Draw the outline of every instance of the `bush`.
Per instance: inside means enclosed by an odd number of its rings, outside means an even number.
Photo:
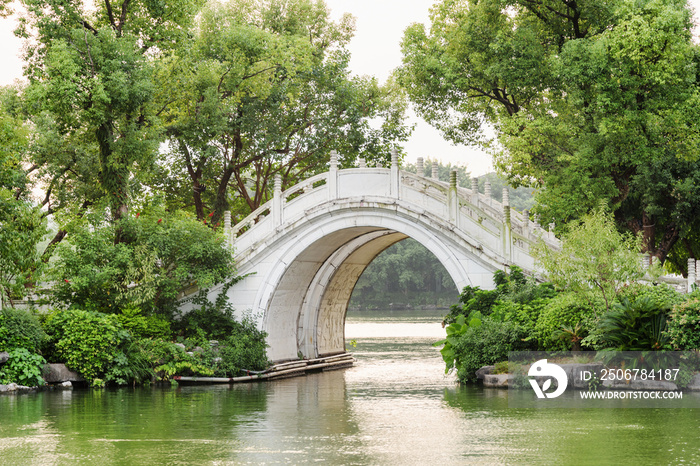
[[[522,327],[512,322],[501,322],[486,318],[479,326],[470,326],[465,333],[456,339],[454,349],[458,378],[461,382],[476,381],[476,371],[483,366],[493,364],[500,361],[507,360],[509,352],[527,349],[528,344],[524,341],[527,334]]]
[[[618,296],[620,301],[627,299],[630,303],[634,303],[638,299],[647,297],[655,306],[662,308],[672,307],[685,301],[685,296],[666,284],[660,284],[653,286],[638,284],[633,284],[622,289]]]
[[[64,362],[67,366],[81,374],[85,379],[89,381],[102,376],[119,357],[124,355],[121,349],[123,344],[127,343],[130,337],[129,333],[125,331],[115,316],[79,310],[67,310],[54,313],[48,317],[45,328],[49,338],[47,348],[49,355],[56,359],[56,362]]]
[[[688,301],[675,305],[670,314],[670,318],[667,324],[666,332],[669,342],[673,349],[678,350],[696,350],[700,349],[700,297],[691,297]]]
[[[637,351],[660,350],[667,348],[669,337],[665,331],[669,312],[668,305],[660,305],[650,297],[644,296],[636,299],[632,302],[625,298],[621,302],[614,305],[612,309],[601,318],[599,326],[602,333],[605,347],[621,351]]]
[[[116,352],[115,356],[105,372],[104,381],[108,383],[114,383],[118,385],[139,384],[150,381],[156,373],[150,361],[148,353],[144,349],[144,340],[131,340],[125,341],[120,350]]]
[[[149,365],[156,373],[160,374],[162,379],[166,379],[174,375],[194,375],[211,376],[215,372],[211,369],[212,359],[210,350],[207,354],[200,353],[188,354],[180,345],[170,342],[158,340],[142,340],[140,345],[144,353]]]
[[[170,316],[176,309],[179,292],[195,284],[201,289],[205,289],[230,277],[233,266],[232,252],[227,248],[222,235],[183,212],[168,213],[155,208],[135,215],[123,217],[119,222],[105,226],[100,222],[71,231],[71,241],[59,245],[52,273],[56,282],[52,290],[53,300],[80,309],[112,313],[131,307],[141,308],[147,315],[157,313]],[[121,241],[114,241],[118,235]]]
[[[537,340],[539,349],[552,351],[561,350],[567,351],[571,349],[571,343],[559,338],[559,333],[563,327],[573,329],[580,323],[583,327],[583,333],[587,332],[587,324],[594,313],[594,309],[587,304],[579,295],[571,293],[565,293],[558,296],[549,301],[540,314],[534,327],[534,335]]]
[[[116,315],[117,320],[133,337],[138,339],[149,338],[168,340],[171,338],[172,334],[169,321],[158,315],[152,315],[144,316],[140,308],[134,307],[126,307],[121,313]]]
[[[4,365],[0,366],[0,383],[4,384],[15,383],[26,386],[39,386],[45,384],[42,375],[42,369],[46,362],[42,356],[32,353],[24,348],[15,348],[9,352],[9,359]]]
[[[266,369],[270,364],[266,352],[267,344],[265,339],[266,334],[256,328],[255,324],[249,319],[245,319],[240,323],[236,322],[237,326],[233,334],[228,337],[222,342],[220,342],[219,353],[221,360],[215,367],[215,371],[217,375],[226,376],[235,376],[240,375],[246,370],[260,371]]]
[[[37,317],[28,311],[16,309],[6,308],[0,311],[0,351],[10,351],[17,348],[24,348],[33,353],[38,351],[46,338],[46,334],[42,329]]]
[[[522,303],[511,301],[499,301],[493,308],[491,316],[492,319],[502,321],[510,321],[522,326],[529,333],[533,333],[537,320],[551,300],[548,298],[537,298],[528,302]]]

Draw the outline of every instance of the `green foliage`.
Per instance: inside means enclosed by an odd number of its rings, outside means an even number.
[[[468,315],[472,312],[478,312],[489,317],[495,311],[497,315],[491,317],[497,320],[509,320],[513,318],[527,327],[532,325],[527,323],[532,321],[538,311],[545,302],[556,294],[551,284],[538,284],[531,278],[526,277],[521,269],[516,266],[511,266],[509,274],[499,270],[494,273],[495,290],[482,290],[478,287],[466,286],[460,296],[460,304],[452,306],[450,312],[445,318],[445,322],[453,322],[458,315]]]
[[[233,310],[227,301],[225,287],[219,295],[214,303],[209,302],[202,294],[192,302],[201,306],[187,313],[174,323],[174,328],[186,342],[200,346],[206,350],[204,356],[210,358],[210,363],[217,375],[230,377],[240,375],[242,370],[254,370],[259,371],[268,367],[266,333],[258,329],[252,319],[247,316],[240,321],[235,318]],[[210,349],[210,340],[216,340],[219,344]]]
[[[31,387],[43,385],[42,370],[46,362],[42,356],[31,352],[24,348],[16,348],[9,351],[9,358],[7,362],[0,366],[0,384],[18,383],[17,384]]]
[[[132,383],[135,385],[150,381],[153,377],[155,373],[147,352],[144,348],[144,341],[130,338],[122,344],[120,351],[117,351],[111,363],[105,372],[104,379],[104,383],[113,383],[119,385],[125,385]]]
[[[234,376],[241,375],[246,370],[261,371],[269,367],[270,363],[266,354],[267,343],[265,339],[266,334],[256,328],[254,323],[250,320],[244,319],[236,333],[229,336],[224,340],[219,342],[218,355],[221,359],[219,362],[215,363],[215,374],[223,376]]]
[[[479,326],[469,327],[456,341],[453,347],[455,356],[455,365],[460,382],[471,382],[476,381],[476,371],[483,366],[506,360],[510,351],[522,350],[527,348],[527,343],[524,341],[527,335],[522,327],[512,322],[500,322],[485,318]]]
[[[610,308],[616,297],[623,287],[641,279],[646,274],[638,255],[641,245],[641,237],[620,234],[616,229],[612,216],[600,207],[589,215],[585,216],[581,222],[574,222],[569,227],[569,231],[561,237],[561,250],[554,250],[541,243],[535,251],[536,257],[545,269],[547,278],[558,287],[575,293],[583,301],[588,303],[598,314],[601,310],[598,301],[602,300],[606,309]]]
[[[567,351],[571,349],[571,342],[561,338],[562,326],[572,330],[581,325],[581,332],[576,332],[578,336],[585,336],[588,330],[588,323],[594,312],[589,303],[580,299],[576,293],[563,293],[550,300],[537,319],[534,330],[534,336],[537,340],[539,348],[550,351],[562,350]]]
[[[61,245],[52,271],[57,280],[52,292],[55,300],[75,307],[104,312],[115,312],[128,308],[141,308],[147,316],[156,312],[168,315],[173,311],[178,295],[185,288],[196,284],[202,290],[225,280],[234,271],[231,252],[225,248],[223,236],[184,213],[168,214],[157,208],[123,218],[114,224],[89,226],[76,229],[69,244]],[[121,238],[120,242],[114,243],[117,232]]]
[[[602,0],[576,2],[515,0],[506,4],[498,0],[461,1],[441,0],[431,10],[431,26],[415,24],[406,29],[402,43],[403,65],[397,72],[398,78],[419,114],[454,142],[481,143],[494,152],[497,167],[513,182],[538,187],[536,208],[544,224],[556,222],[558,232],[566,231],[565,225],[597,208],[601,202],[613,211],[618,228],[644,235],[644,250],[662,261],[671,258],[675,267],[685,272],[684,259],[697,248],[700,202],[698,155],[700,146],[698,68],[698,47],[692,37],[692,14],[687,2],[658,0],[607,2]],[[495,138],[484,137],[483,124],[494,127]]]
[[[482,290],[478,287],[466,286],[462,291],[459,298],[460,304],[453,305],[450,309],[450,313],[443,319],[447,323],[455,322],[460,315],[467,316],[474,312],[477,312],[483,315],[489,315],[500,294],[500,290]]]
[[[331,150],[338,150],[343,167],[349,165],[359,154],[371,161],[388,162],[391,149],[402,150],[398,142],[407,139],[410,130],[404,122],[406,103],[402,90],[390,82],[381,87],[374,78],[350,76],[346,46],[352,35],[355,23],[348,14],[334,22],[324,3],[310,0],[255,2],[235,0],[227,4],[210,3],[203,11],[191,42],[180,44],[177,55],[160,63],[157,74],[167,92],[158,93],[172,150],[160,167],[168,177],[154,177],[152,184],[173,194],[169,201],[177,207],[193,205],[198,219],[204,219],[211,212],[211,221],[218,223],[225,210],[231,210],[238,219],[243,217],[271,198],[274,176],[280,174],[284,190],[309,176],[327,170]]]
[[[616,303],[610,311],[601,317],[599,326],[603,334],[605,347],[621,351],[639,351],[660,350],[668,348],[669,337],[665,332],[670,306],[666,304],[660,305],[653,301],[650,297],[642,296],[633,301],[622,299],[620,303]]]
[[[509,373],[509,365],[508,361],[502,361],[495,364],[494,363],[494,368],[492,372],[494,374],[505,374]]]
[[[33,353],[38,351],[46,338],[46,334],[42,329],[37,317],[29,311],[9,308],[0,310],[0,351],[9,351],[19,348],[23,348]]]
[[[671,346],[674,350],[700,350],[700,297],[696,296],[692,296],[687,301],[674,305],[670,314],[670,318],[667,324],[666,332]]]
[[[662,283],[651,286],[637,283],[622,288],[618,295],[620,300],[626,299],[632,303],[641,298],[647,298],[656,306],[661,308],[672,307],[682,303],[686,300],[686,296],[677,291],[668,284]]]
[[[161,129],[153,99],[157,88],[153,78],[155,63],[168,54],[174,43],[187,37],[187,33],[201,4],[198,0],[181,0],[168,2],[167,8],[157,6],[154,2],[122,2],[115,14],[109,1],[75,2],[60,5],[48,0],[22,0],[26,14],[20,25],[19,35],[32,38],[28,43],[28,54],[31,58],[25,70],[31,83],[25,94],[32,120],[41,133],[34,148],[32,160],[50,183],[49,197],[53,210],[84,210],[91,205],[113,221],[127,213],[135,192],[139,191],[139,183],[153,164],[161,137]]]
[[[122,347],[129,339],[129,335],[119,323],[115,316],[79,310],[55,311],[47,318],[45,329],[49,337],[48,356],[55,358],[55,362],[63,362],[70,368],[76,371],[89,381],[104,375],[114,363],[117,358],[121,357],[123,352]]]
[[[32,204],[29,198],[30,188],[24,166],[28,149],[30,131],[16,108],[17,92],[14,88],[0,88],[0,308],[4,307],[4,303],[23,298],[26,292],[25,284],[32,285],[43,264],[39,259],[37,246],[47,232],[45,220],[40,209]]]
[[[121,313],[116,315],[118,322],[134,337],[140,339],[149,338],[165,340],[169,340],[172,334],[170,327],[171,323],[160,316],[154,315],[144,316],[141,310],[137,308],[128,307],[123,309]]]
[[[445,374],[458,365],[457,356],[455,349],[460,337],[464,335],[470,327],[479,327],[482,322],[482,317],[480,313],[475,312],[470,315],[468,322],[464,315],[460,314],[453,323],[448,324],[445,328],[447,336],[446,339],[435,342],[432,346],[437,346],[444,345],[440,351],[446,365]]]

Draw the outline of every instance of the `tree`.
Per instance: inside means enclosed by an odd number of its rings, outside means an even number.
[[[19,117],[17,110],[17,94],[13,88],[2,88],[0,92],[0,309],[6,300],[12,307],[14,299],[22,299],[25,294],[25,288],[33,285],[40,263],[37,245],[47,233],[46,226],[40,211],[30,200],[27,185],[25,170],[22,165],[24,153],[28,145],[29,130]]]
[[[497,166],[512,182],[539,186],[537,209],[544,223],[555,222],[560,233],[568,222],[594,210],[602,200],[614,214],[619,229],[643,234],[644,250],[664,262],[675,248],[674,263],[679,265],[698,248],[692,233],[697,227],[698,192],[691,187],[696,176],[700,126],[698,76],[698,47],[692,43],[691,14],[685,2],[651,0],[640,2],[573,2],[558,0],[461,1],[445,0],[434,7],[430,32],[417,24],[407,29],[403,42],[404,64],[397,74],[420,114],[456,142],[481,142],[495,153]],[[485,122],[495,127],[497,141],[484,141],[479,130]],[[681,255],[675,246],[680,242],[688,249]]]
[[[169,192],[179,205],[192,206],[198,218],[203,219],[211,212],[211,222],[218,223],[224,211],[230,209],[244,216],[271,198],[274,175],[280,174],[284,188],[327,169],[330,151],[336,149],[341,155],[341,164],[348,165],[360,154],[368,159],[382,159],[386,164],[392,148],[400,149],[396,143],[407,138],[409,129],[403,124],[405,105],[400,89],[393,85],[379,86],[374,78],[350,77],[346,47],[355,25],[347,14],[337,23],[330,20],[328,9],[323,1],[299,0],[288,1],[272,0],[264,2],[233,1],[227,5],[212,5],[203,12],[192,43],[185,44],[158,72],[164,82],[171,83],[161,95],[170,146],[168,157],[161,166],[166,175],[158,177],[154,185]]]
[[[535,251],[536,258],[544,269],[546,278],[560,288],[576,293],[589,303],[590,308],[596,310],[596,304],[601,297],[608,311],[623,287],[639,281],[647,272],[640,259],[639,254],[642,238],[627,234],[620,234],[615,227],[613,216],[603,208],[599,208],[572,225],[568,231],[561,236],[562,246],[558,252],[541,243]]]
[[[43,203],[50,215],[67,206],[81,215],[89,208],[107,208],[110,217],[114,222],[126,215],[142,174],[151,166],[158,148],[160,133],[156,109],[153,105],[154,84],[153,75],[154,63],[168,52],[186,33],[200,4],[200,0],[182,0],[164,3],[135,0],[84,2],[67,2],[52,0],[23,0],[26,12],[17,34],[29,39],[25,72],[31,83],[25,93],[29,112],[39,132],[31,149],[34,175],[42,179],[48,189]],[[64,238],[66,231],[61,228],[52,244]]]
[[[147,207],[143,211],[122,218],[116,223],[106,223],[98,216],[91,216],[74,227],[69,244],[65,243],[59,247],[51,273],[56,282],[51,292],[55,301],[80,309],[111,313],[116,313],[128,308],[138,308],[149,314],[158,313],[171,316],[181,292],[194,285],[203,290],[232,277],[235,271],[231,251],[224,246],[224,237],[183,212],[169,214],[157,207]],[[115,230],[119,230],[124,241],[114,242]]]

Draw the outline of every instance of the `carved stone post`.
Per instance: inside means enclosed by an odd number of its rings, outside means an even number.
[[[478,187],[479,181],[477,177],[473,177],[471,180],[471,192],[472,190],[471,196],[472,202],[475,206],[479,207],[479,192]]]
[[[229,211],[225,211],[224,214],[224,234],[226,241],[229,246],[233,244],[233,240],[231,237],[231,212]]]
[[[485,202],[490,206],[492,203],[492,189],[490,181],[487,179],[485,182]]]
[[[330,169],[328,174],[328,178],[327,182],[328,186],[329,200],[337,199],[338,195],[338,159],[337,152],[333,149],[330,156]]]
[[[696,260],[693,258],[688,258],[688,280],[687,291],[691,293],[696,282]]]
[[[523,226],[525,235],[527,236],[529,229],[530,224],[529,219],[529,210],[524,210],[522,216],[523,214]]]
[[[502,193],[502,204],[504,215],[504,257],[508,259],[508,261],[512,261],[512,239],[511,216],[508,188],[504,186]]]
[[[417,160],[417,174],[418,176],[423,177],[424,175],[424,160],[422,157],[418,157]]]
[[[432,174],[431,178],[435,179],[436,180],[439,178],[438,173],[438,165],[437,161],[433,161],[432,164]]]
[[[283,212],[282,187],[282,180],[280,174],[276,174],[274,177],[272,210],[273,223],[276,228],[282,224]]]
[[[456,169],[450,172],[448,196],[448,206],[449,216],[450,222],[457,226],[459,222],[459,203],[457,189],[457,174]]]
[[[391,157],[390,180],[391,183],[390,190],[391,197],[399,199],[399,185],[400,181],[399,172],[398,151],[393,148]]]
[[[358,160],[358,168],[366,168],[366,162],[364,158],[363,157],[359,157]]]

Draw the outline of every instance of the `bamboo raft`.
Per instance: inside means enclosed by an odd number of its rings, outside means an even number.
[[[341,369],[353,366],[355,360],[351,353],[343,353],[341,354],[321,358],[297,360],[276,364],[264,371],[247,371],[248,375],[236,377],[211,377],[189,376],[174,376],[173,379],[179,382],[194,383],[219,384],[246,383],[260,381],[268,381],[285,378],[305,375],[308,373]]]

